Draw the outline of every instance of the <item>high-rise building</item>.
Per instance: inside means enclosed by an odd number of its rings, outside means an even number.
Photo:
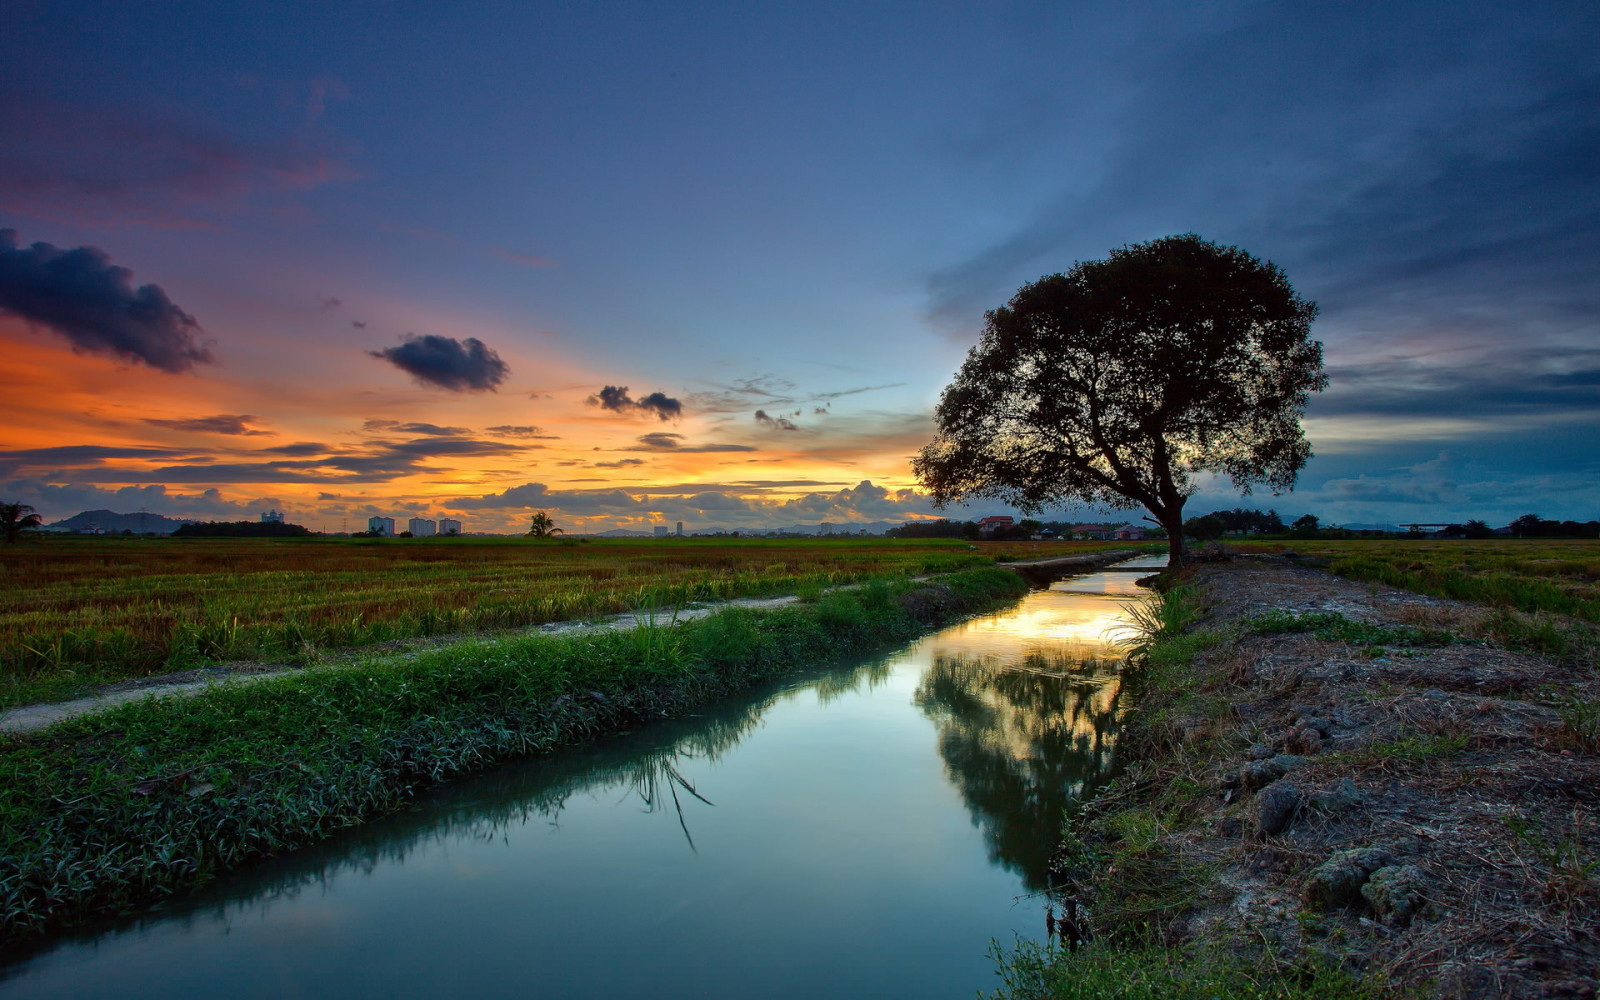
[[[437,524],[433,519],[417,518],[411,518],[409,522],[409,530],[414,538],[435,536],[437,532]]]
[[[441,518],[438,523],[438,527],[440,535],[459,535],[462,530],[462,522],[458,520],[446,518]]]
[[[684,536],[684,523],[680,521],[676,523],[676,535],[680,537]]]
[[[395,519],[388,517],[375,516],[369,518],[367,524],[369,532],[386,537],[395,537]]]
[[[667,525],[655,525],[653,529],[654,538],[670,537],[671,531]]]

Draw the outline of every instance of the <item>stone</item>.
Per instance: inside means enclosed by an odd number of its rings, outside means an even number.
[[[1373,871],[1366,882],[1361,887],[1360,892],[1376,913],[1388,923],[1407,924],[1425,900],[1423,893],[1427,877],[1416,865],[1386,865]]]
[[[1289,730],[1285,737],[1285,747],[1290,753],[1300,755],[1309,755],[1319,753],[1322,747],[1323,736],[1315,729],[1300,724]]]
[[[1360,804],[1364,797],[1350,778],[1344,776],[1330,788],[1313,793],[1310,797],[1311,806],[1322,812],[1331,814],[1341,812]]]
[[[1291,782],[1279,780],[1265,787],[1256,796],[1252,808],[1255,827],[1261,834],[1271,836],[1285,830],[1291,823],[1303,804],[1303,795]]]
[[[1298,726],[1314,730],[1322,737],[1326,739],[1332,735],[1333,723],[1328,719],[1319,716],[1307,715],[1299,720]]]
[[[1392,859],[1388,852],[1378,848],[1357,848],[1335,852],[1309,876],[1303,890],[1303,897],[1309,903],[1318,903],[1328,906],[1346,906],[1363,902],[1362,889],[1373,872],[1391,863]]]
[[[1268,745],[1261,743],[1255,743],[1250,746],[1246,752],[1247,758],[1251,760],[1264,760],[1274,756],[1274,752]]]
[[[1281,778],[1291,770],[1306,763],[1306,757],[1292,754],[1277,754],[1269,759],[1251,761],[1241,769],[1241,782],[1247,788],[1260,789]]]

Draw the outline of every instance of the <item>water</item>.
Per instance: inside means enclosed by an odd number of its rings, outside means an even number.
[[[292,856],[263,863],[151,915],[46,944],[0,972],[0,998],[358,998],[967,997],[996,983],[987,953],[990,939],[1043,938],[1045,866],[1069,798],[1105,778],[1111,766],[1119,688],[1110,639],[1137,574],[1108,572],[1063,581],[1002,613],[954,626],[866,664],[824,671],[706,711],[542,760],[517,764],[434,792],[407,813],[383,819]]]

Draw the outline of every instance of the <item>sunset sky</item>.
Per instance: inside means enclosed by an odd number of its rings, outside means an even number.
[[[48,521],[93,508],[236,520],[275,506],[313,529],[362,528],[368,515],[459,517],[470,531],[519,531],[541,509],[570,533],[683,521],[690,530],[906,519],[935,513],[910,476],[909,457],[932,437],[932,408],[992,309],[1025,283],[1129,243],[1190,231],[1279,263],[1301,295],[1318,302],[1331,386],[1307,410],[1314,457],[1293,495],[1239,497],[1220,482],[1192,499],[1190,514],[1243,504],[1340,523],[1600,517],[1600,5],[1573,3],[545,3],[9,2],[0,13],[0,369],[8,438],[0,447],[0,499],[33,504]],[[1007,512],[984,503],[951,517]]]

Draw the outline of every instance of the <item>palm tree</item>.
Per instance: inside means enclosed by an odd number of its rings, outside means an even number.
[[[553,520],[545,513],[541,511],[532,515],[530,528],[527,535],[536,538],[548,538],[558,533],[562,533],[562,529],[555,527]]]
[[[6,544],[16,544],[22,531],[39,526],[43,522],[31,505],[20,503],[0,503],[0,531],[3,531]]]

